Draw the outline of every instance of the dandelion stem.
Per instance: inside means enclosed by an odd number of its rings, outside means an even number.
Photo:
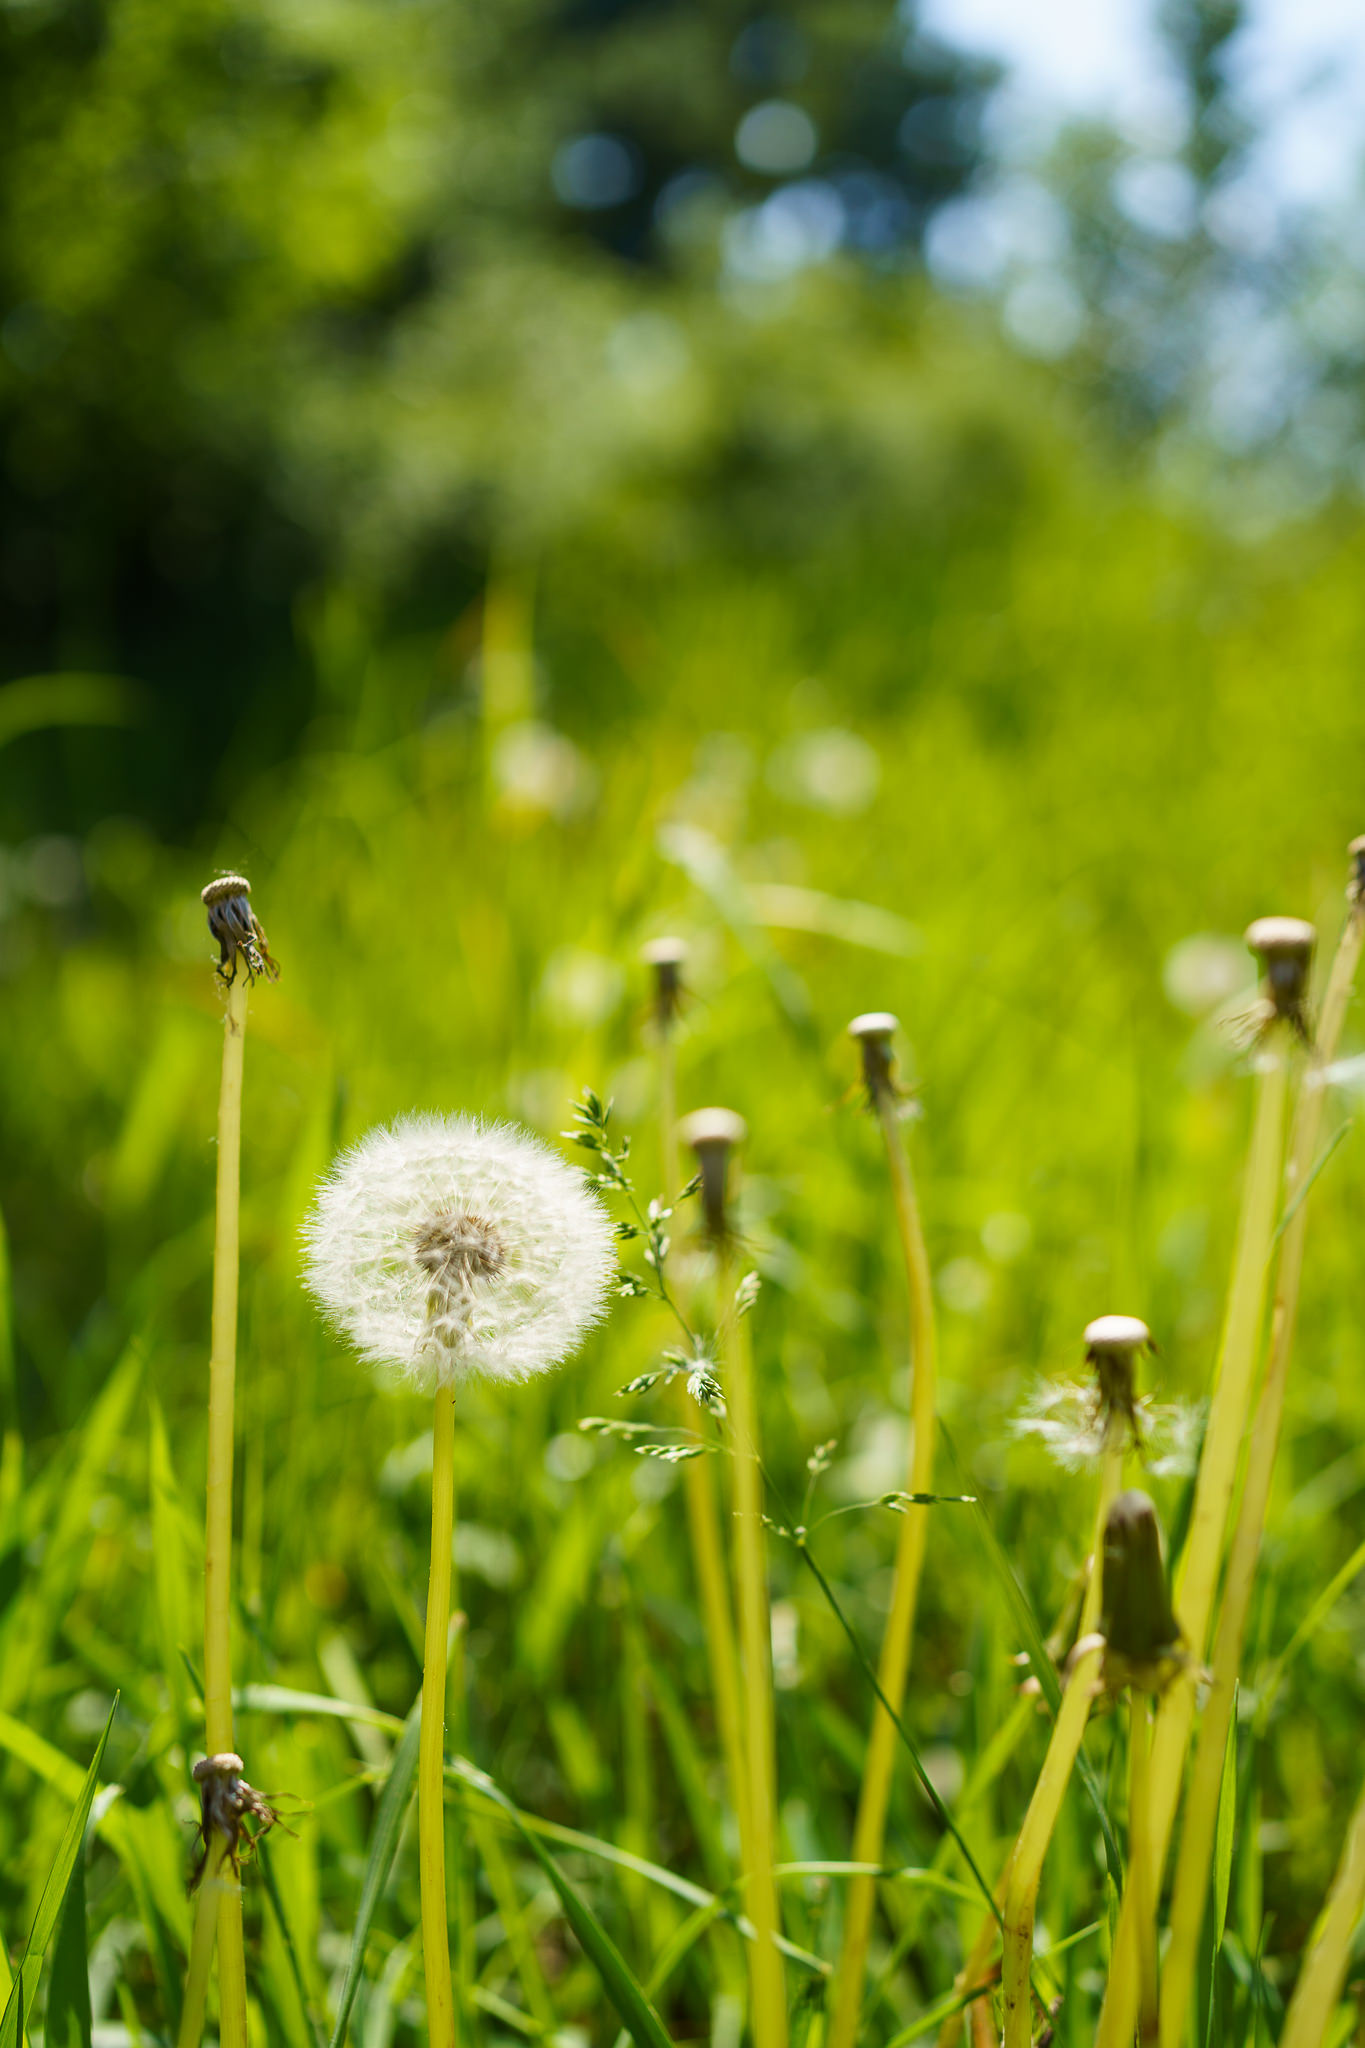
[[[426,1620],[419,1767],[419,1842],[421,1918],[430,2048],[455,2048],[456,2028],[450,1963],[445,1868],[443,1757],[453,1541],[454,1481],[454,1390],[446,1384],[437,1389],[434,1410],[431,1553]]]
[[[1209,1419],[1197,1478],[1191,1522],[1177,1577],[1175,1608],[1193,1671],[1202,1665],[1239,1458],[1248,1417],[1278,1200],[1286,1100],[1290,1025],[1278,1019],[1269,1028],[1260,1055],[1254,1116],[1234,1263]],[[1194,1685],[1187,1675],[1169,1686],[1157,1710],[1150,1760],[1152,1881],[1158,1889],[1174,1820],[1195,1707]],[[1098,2024],[1095,2048],[1130,2048],[1138,2019],[1140,1989],[1136,1895],[1130,1883],[1121,1908],[1107,1989]]]
[[[1043,1763],[1018,1837],[1008,1860],[1002,1882],[1004,1898],[1003,1977],[1006,2048],[1027,2048],[1032,2039],[1030,1979],[1035,1908],[1043,1864],[1086,1727],[1103,1649],[1098,1643],[1081,1654],[1071,1669]],[[1122,1482],[1123,1448],[1112,1446],[1104,1451],[1090,1565],[1079,1620],[1078,1641],[1094,1635],[1101,1613],[1103,1537],[1109,1510]],[[988,1919],[964,1968],[963,1983],[973,1983],[983,1974],[995,1934],[994,1919]]]
[[[1332,1887],[1291,1999],[1280,2041],[1280,2048],[1317,2048],[1329,2038],[1330,2022],[1342,1989],[1351,1953],[1353,1936],[1365,1905],[1365,1794],[1363,1790],[1352,1816]]]
[[[206,1872],[196,1900],[195,1917],[176,2048],[198,2048],[203,2036],[206,2007],[223,1883],[223,1865],[229,1851],[226,1838],[218,1837],[210,1850],[212,1868]]]
[[[931,1492],[936,1408],[936,1337],[930,1269],[913,1179],[889,1073],[874,1069],[872,1096],[884,1139],[910,1298],[912,1383],[907,1492]],[[891,1606],[881,1652],[878,1675],[881,1691],[897,1715],[904,1699],[929,1519],[927,1506],[907,1506],[901,1518]],[[876,1897],[875,1880],[857,1876],[850,1885],[828,2048],[852,2048],[856,2040]],[[894,1718],[880,1703],[875,1707],[853,1838],[851,1861],[880,1865],[898,1740]]]
[[[1284,1188],[1286,1211],[1272,1315],[1269,1358],[1251,1435],[1243,1491],[1231,1548],[1212,1660],[1212,1683],[1203,1714],[1184,1818],[1171,1907],[1171,1941],[1165,1965],[1166,1993],[1161,2031],[1162,2048],[1178,2048],[1188,2014],[1193,2014],[1193,1985],[1223,1773],[1223,1759],[1233,1710],[1247,1620],[1275,1466],[1298,1309],[1308,1211],[1303,1196],[1314,1173],[1326,1093],[1319,1076],[1335,1056],[1365,936],[1365,905],[1355,902],[1348,915],[1329,976],[1317,1032],[1314,1063],[1301,1090],[1291,1134]]]
[[[774,1872],[776,1798],[771,1637],[755,1393],[747,1319],[735,1309],[728,1257],[722,1256],[723,1293],[730,1299],[725,1328],[728,1371],[725,1380],[732,1399],[735,1451],[732,1461],[736,1539],[736,1572],[740,1634],[744,1665],[742,1741],[744,1771],[739,1786],[739,1810],[749,1911],[756,1935],[749,1953],[753,2048],[787,2048],[788,2026],[783,1963],[773,1938],[781,1932]]]
[[[218,1122],[216,1213],[212,1303],[206,1506],[204,1680],[206,1748],[211,1755],[234,1748],[230,1638],[235,1380],[238,1296],[241,1119],[247,977],[239,970],[227,988]],[[204,1887],[217,1897],[220,2030],[223,2048],[247,2048],[245,1969],[240,1885],[230,1882]]]
[[[1130,1694],[1129,1746],[1128,1891],[1135,1901],[1139,1959],[1139,2011],[1138,2040],[1146,2048],[1158,2040],[1159,2016],[1156,1873],[1152,1850],[1150,1772],[1151,1717],[1147,1696],[1134,1685]]]

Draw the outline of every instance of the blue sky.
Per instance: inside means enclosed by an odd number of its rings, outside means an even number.
[[[1154,7],[1145,0],[922,0],[917,15],[923,27],[953,43],[1003,57],[1012,66],[1011,118],[1030,128],[1066,113],[1101,111],[1132,131],[1134,142],[1157,148],[1177,113],[1152,24]],[[1365,9],[1359,0],[1253,0],[1249,23],[1232,48],[1231,63],[1238,92],[1268,131],[1254,173],[1280,205],[1334,204],[1356,189],[1365,155]]]

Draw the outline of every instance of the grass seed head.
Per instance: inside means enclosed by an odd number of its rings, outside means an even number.
[[[228,985],[235,979],[239,958],[251,982],[260,974],[272,981],[278,980],[280,969],[272,956],[263,930],[250,904],[250,885],[246,878],[235,874],[224,874],[210,882],[201,892],[211,935],[219,945],[220,953],[217,972]]]
[[[733,1234],[728,1211],[729,1160],[733,1149],[744,1142],[748,1128],[738,1114],[725,1108],[713,1107],[697,1110],[683,1120],[680,1135],[696,1154],[700,1179],[700,1194],[705,1232],[716,1243],[724,1242]]]
[[[1250,949],[1260,955],[1264,966],[1270,1019],[1277,1017],[1287,1021],[1303,1039],[1309,1038],[1305,1006],[1316,935],[1315,927],[1305,920],[1284,916],[1270,916],[1255,920],[1247,929],[1244,940]]]
[[[1150,1496],[1136,1490],[1120,1493],[1109,1510],[1104,1533],[1102,1580],[1102,1632],[1106,1640],[1105,1681],[1107,1691],[1117,1692],[1127,1685],[1148,1693],[1162,1692],[1185,1661],[1180,1630],[1172,1611],[1167,1584],[1159,1520]]]
[[[573,1168],[525,1131],[459,1116],[408,1116],[372,1131],[340,1159],[321,1187],[306,1229],[306,1285],[368,1360],[427,1392],[474,1375],[519,1382],[567,1358],[601,1314],[615,1261],[611,1226],[602,1205]]]

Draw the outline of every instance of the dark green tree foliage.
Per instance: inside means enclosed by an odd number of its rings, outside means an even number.
[[[1189,134],[1183,154],[1185,162],[1201,189],[1206,189],[1231,168],[1251,137],[1250,125],[1231,99],[1227,69],[1228,48],[1246,21],[1244,0],[1164,0],[1157,17],[1163,40],[1185,87],[1190,111]]]
[[[218,0],[38,0],[0,13],[0,569],[14,622],[4,651],[7,673],[112,668],[149,681],[161,705],[150,732],[100,755],[145,802],[168,790],[185,818],[203,803],[203,771],[248,748],[256,761],[288,746],[312,706],[294,644],[299,592],[356,566],[451,617],[477,591],[488,534],[519,531],[536,544],[586,514],[622,476],[681,459],[714,468],[716,440],[745,448],[749,491],[764,489],[743,378],[732,375],[715,288],[729,220],[794,183],[824,220],[822,249],[902,262],[934,203],[959,188],[973,168],[983,73],[917,41],[889,3],[777,9],[518,0],[494,10],[441,0],[286,9]],[[691,321],[710,323],[711,340],[687,345],[704,381],[686,419],[645,387]],[[754,170],[736,152],[736,127],[754,107],[776,102],[776,130],[756,157],[789,170]],[[622,403],[622,376],[645,396]]]

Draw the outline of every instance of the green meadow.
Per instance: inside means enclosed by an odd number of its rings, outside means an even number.
[[[300,1224],[337,1148],[411,1108],[510,1118],[556,1143],[585,1087],[610,1098],[642,1199],[663,1184],[646,940],[675,932],[688,944],[676,1048],[679,1109],[724,1103],[745,1117],[737,1256],[761,1283],[748,1321],[766,1479],[777,1770],[776,1856],[793,2040],[823,2040],[858,1789],[875,1700],[868,1680],[890,1602],[910,1384],[907,1299],[883,1155],[845,1026],[856,1011],[892,1010],[940,1336],[937,1486],[929,1532],[884,1859],[860,2040],[931,2039],[983,1912],[960,1842],[995,1882],[1047,1747],[1048,1706],[1018,1689],[1090,1548],[1095,1471],[1063,1469],[1014,1425],[1039,1381],[1081,1379],[1084,1325],[1109,1310],[1142,1316],[1159,1344],[1141,1385],[1163,1404],[1206,1400],[1218,1346],[1254,1089],[1245,1035],[1224,1021],[1254,994],[1242,927],[1268,911],[1313,918],[1326,960],[1345,914],[1346,842],[1365,826],[1360,523],[1347,514],[1236,544],[1096,458],[1078,429],[1035,419],[998,488],[940,496],[739,552],[689,545],[669,568],[645,564],[632,513],[491,570],[487,595],[401,631],[338,579],[300,619],[317,714],[287,758],[260,767],[238,746],[199,831],[175,839],[116,809],[80,835],[13,850],[0,1073],[7,1270],[0,1373],[0,1927],[26,1993],[3,2038],[136,2043],[175,2040],[190,1937],[202,1713],[205,1421],[221,997],[198,891],[220,868],[245,872],[282,976],[250,990],[244,1099],[233,1634],[238,1750],[283,1821],[242,1864],[251,2041],[305,2048],[349,2034],[366,2048],[427,2040],[407,1720],[421,1685],[432,1442],[429,1403],[383,1385],[323,1323],[300,1286]],[[747,2026],[740,1847],[723,1779],[678,1466],[585,1417],[678,1431],[665,1386],[621,1395],[675,1340],[657,1302],[617,1298],[576,1359],[524,1386],[461,1384],[456,1401],[456,1581],[445,1811],[458,2038],[607,2044],[651,2010],[671,2040],[739,2044]],[[1358,1793],[1364,1475],[1358,1229],[1365,1175],[1349,1077],[1327,1097],[1295,1352],[1198,1959],[1198,2042],[1275,2040]],[[1068,2048],[1093,2040],[1118,1905],[1094,1803],[1077,1779],[1064,1801],[1039,1892],[1036,1964]],[[1126,1841],[1125,1715],[1094,1713],[1083,1749],[1118,1844]],[[102,736],[76,728],[11,737],[6,765],[84,774]],[[1130,1466],[1179,1549],[1191,1483]],[[671,1263],[689,1286],[696,1201],[673,1216]],[[840,1616],[788,1534],[800,1517]],[[915,1778],[910,1743],[959,1833],[954,1839]],[[117,1695],[91,1806],[81,1789]]]

